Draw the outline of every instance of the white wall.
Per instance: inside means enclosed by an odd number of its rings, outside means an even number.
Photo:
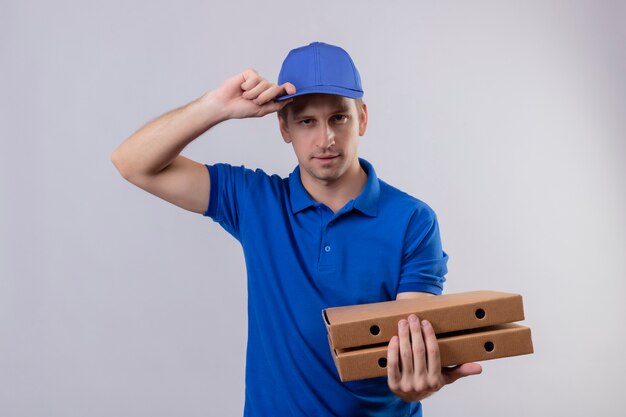
[[[536,354],[484,363],[484,375],[459,381],[424,402],[425,416],[619,415],[623,360],[626,275],[626,54],[626,3],[618,1],[395,1],[154,2],[8,1],[0,5],[0,197],[0,415],[13,417],[188,416],[241,416],[246,328],[245,270],[239,244],[210,220],[173,207],[123,181],[110,162],[110,151],[144,123],[201,95],[249,65],[273,80],[287,51],[316,39],[341,45],[351,53],[361,73],[370,114],[369,132],[362,140],[361,155],[374,163],[381,178],[428,202],[438,212],[445,251],[450,255],[447,292],[490,289],[522,293]],[[221,124],[188,147],[183,154],[199,161],[243,164],[286,175],[297,161],[278,134],[275,117]]]

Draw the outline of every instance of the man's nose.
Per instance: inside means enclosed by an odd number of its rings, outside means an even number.
[[[327,148],[335,143],[335,136],[334,131],[329,124],[321,124],[320,129],[318,141],[317,145],[323,148]]]

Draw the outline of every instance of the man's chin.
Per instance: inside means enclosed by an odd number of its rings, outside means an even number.
[[[341,177],[341,173],[335,169],[323,169],[319,170],[313,170],[312,174],[314,178],[315,178],[319,181],[327,182],[328,183],[337,181]]]

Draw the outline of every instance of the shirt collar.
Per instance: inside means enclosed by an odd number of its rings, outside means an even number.
[[[360,165],[367,174],[367,181],[361,193],[354,201],[353,208],[359,210],[364,214],[373,217],[377,216],[378,208],[378,202],[380,195],[380,184],[373,167],[366,159],[359,158]],[[295,214],[316,204],[302,184],[300,176],[300,168],[298,165],[289,176],[290,200],[292,212]]]

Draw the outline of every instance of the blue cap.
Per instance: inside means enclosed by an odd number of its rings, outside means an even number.
[[[296,93],[277,97],[275,101],[280,101],[305,94],[322,93],[344,96],[350,98],[361,98],[363,94],[359,72],[348,53],[340,47],[320,42],[314,42],[308,45],[291,50],[283,62],[278,78],[278,86],[288,81],[296,87]]]

